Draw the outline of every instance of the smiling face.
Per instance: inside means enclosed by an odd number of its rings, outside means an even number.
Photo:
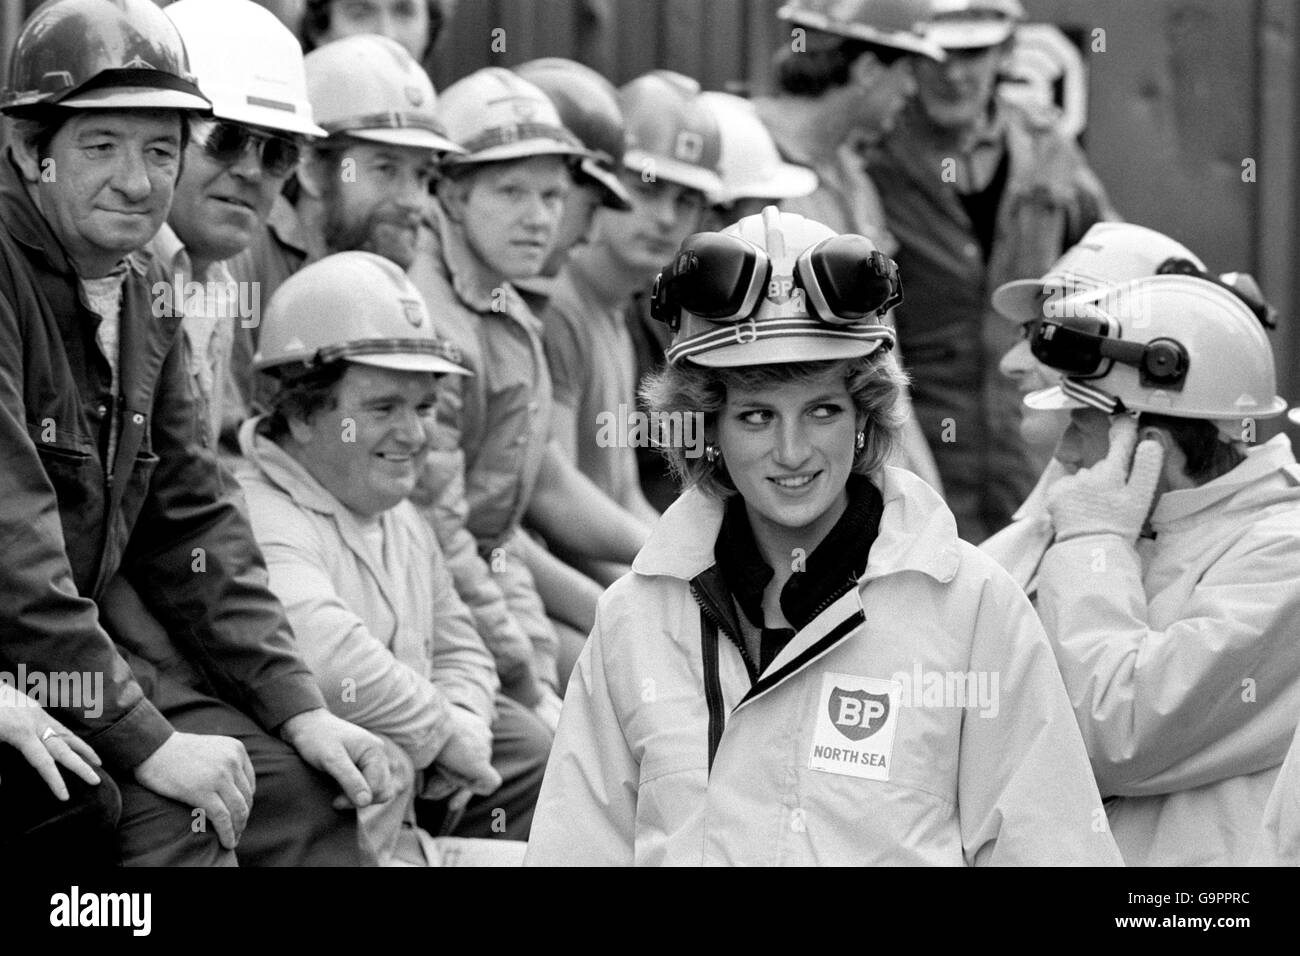
[[[530,278],[539,274],[555,241],[572,181],[567,162],[560,157],[549,155],[482,165],[454,182],[448,182],[440,193],[447,201],[449,215],[461,224],[469,246],[490,272],[507,280]]]
[[[434,170],[433,157],[429,150],[370,142],[356,141],[338,156],[335,164],[321,163],[314,168],[321,169],[321,190],[325,213],[321,228],[326,247],[332,252],[360,250],[376,253],[407,269],[414,260],[420,224],[430,201],[428,190]]]
[[[89,111],[77,111],[53,136],[47,157],[39,157],[22,147],[20,161],[25,178],[35,185],[39,208],[81,275],[89,277],[107,275],[126,254],[142,248],[157,233],[168,213],[180,164],[181,115],[173,110]]]
[[[261,147],[249,148],[233,163],[220,162],[212,157],[199,141],[191,141],[185,155],[184,169],[177,187],[168,221],[193,258],[217,261],[228,259],[247,248],[266,219],[288,176],[270,176],[264,171],[259,156]]]
[[[661,179],[648,181],[628,170],[621,170],[619,176],[631,196],[633,210],[626,212],[610,209],[599,209],[596,216],[596,241],[606,246],[612,258],[631,274],[640,277],[648,284],[662,267],[675,256],[681,243],[687,236],[700,229],[707,208],[704,195],[697,190]]]
[[[729,476],[743,499],[756,536],[784,542],[796,537],[810,552],[832,528],[847,506],[847,484],[855,453],[855,434],[859,429],[853,401],[840,368],[831,368],[813,376],[756,391],[730,387],[717,419],[717,443]]]
[[[433,373],[400,371],[350,363],[334,391],[334,404],[319,411],[308,421],[290,421],[291,438],[285,449],[311,473],[312,477],[349,509],[369,518],[397,505],[414,491],[418,474],[430,447],[425,425],[431,421],[436,401],[437,379]]]
[[[999,67],[1005,54],[1005,46],[947,50],[947,59],[942,64],[921,58],[916,65],[917,97],[929,120],[939,128],[957,131],[974,127],[984,116],[992,99]]]

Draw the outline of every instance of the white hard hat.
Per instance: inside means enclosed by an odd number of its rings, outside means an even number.
[[[929,14],[930,0],[790,0],[777,11],[778,19],[838,36],[867,42],[923,56],[938,61],[944,60],[944,51],[924,34],[924,24]]]
[[[717,120],[700,100],[700,86],[694,79],[673,71],[655,70],[627,82],[619,90],[619,101],[627,127],[628,147],[623,158],[623,166],[644,177],[648,176],[694,189],[709,197],[717,196],[723,188],[718,172],[721,144]]]
[[[464,152],[447,134],[437,115],[437,94],[427,74],[399,43],[381,35],[358,34],[338,39],[314,50],[305,57],[308,92],[318,121],[331,136],[342,135],[358,139],[453,154]]]
[[[932,0],[931,18],[926,27],[926,38],[946,50],[985,48],[1000,45],[1013,35],[1017,23],[1025,19],[1025,12],[1019,0]]]
[[[308,99],[301,47],[294,36],[272,13],[251,0],[180,0],[163,9],[182,37],[200,87],[212,102],[213,115],[221,119],[308,136],[324,137],[325,131],[313,121],[312,107]]]
[[[328,256],[293,273],[275,292],[266,308],[253,367],[262,371],[286,366],[323,364],[342,360],[395,370],[468,375],[456,347],[436,331],[423,298],[400,267],[387,258],[366,251],[348,251]]]
[[[876,249],[870,239],[856,235],[840,235],[821,223],[767,205],[760,214],[745,217],[719,233],[698,233],[686,239],[674,260],[656,277],[651,313],[677,332],[665,355],[671,365],[686,361],[702,366],[732,367],[861,357],[894,345],[895,332],[880,319],[902,296],[896,265]]]
[[[1203,270],[1205,266],[1198,257],[1182,244],[1154,230],[1136,224],[1117,222],[1102,222],[1094,225],[1038,279],[1020,279],[1003,284],[993,293],[992,304],[998,312],[1015,322],[1024,323],[1043,317],[1045,310],[1067,296],[1154,275],[1162,264],[1171,259],[1183,258]]]
[[[438,105],[438,114],[450,137],[462,147],[461,154],[450,158],[447,166],[459,166],[550,155],[579,159],[593,155],[561,121],[556,107],[541,89],[509,70],[498,67],[487,67],[468,75],[445,89]]]
[[[1156,275],[1062,300],[1059,318],[1044,318],[1036,327],[1031,346],[1037,359],[1064,373],[1060,385],[1026,395],[1024,404],[1033,409],[1097,408],[1111,414],[1125,410],[1218,421],[1273,417],[1284,412],[1288,404],[1277,395],[1273,352],[1260,320],[1237,294],[1210,280],[1182,275]]]
[[[784,162],[770,134],[758,116],[752,103],[740,97],[720,92],[703,92],[699,99],[713,114],[718,124],[721,141],[719,169],[723,187],[718,196],[710,197],[715,204],[727,204],[743,199],[779,200],[805,196],[817,189],[818,177],[812,169]]]

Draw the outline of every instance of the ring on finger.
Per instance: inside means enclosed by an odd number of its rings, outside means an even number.
[[[40,741],[45,742],[50,738],[60,736],[56,730],[51,726],[47,726],[40,736]]]

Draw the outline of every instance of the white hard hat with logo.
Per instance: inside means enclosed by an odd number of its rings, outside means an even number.
[[[717,121],[700,99],[700,87],[696,81],[682,74],[666,70],[656,70],[629,81],[619,89],[619,100],[627,127],[628,147],[623,158],[624,167],[648,179],[660,179],[696,190],[713,198],[723,190],[719,170],[721,139]]]
[[[447,166],[460,166],[552,155],[577,160],[593,155],[562,122],[554,104],[541,89],[509,70],[498,67],[487,67],[468,75],[447,88],[440,99],[438,113],[450,136],[462,147],[461,154],[449,159]]]
[[[1171,259],[1184,259],[1201,269],[1206,268],[1201,260],[1184,245],[1154,230],[1136,224],[1117,222],[1101,222],[1094,225],[1038,279],[1019,279],[1001,285],[993,292],[992,303],[998,312],[1015,322],[1024,323],[1040,318],[1064,297],[1156,274],[1161,265]]]
[[[204,93],[212,102],[213,115],[220,119],[307,136],[322,137],[327,133],[313,121],[313,112],[308,98],[302,50],[295,36],[271,12],[251,0],[180,0],[163,9],[183,38],[193,70]]]
[[[698,233],[685,239],[675,259],[657,276],[652,297],[652,315],[677,332],[665,355],[671,365],[686,361],[703,366],[730,367],[861,357],[894,345],[894,330],[881,322],[885,313],[903,298],[896,265],[864,236],[838,234],[821,223],[768,206],[758,215],[747,216],[720,232]]]
[[[718,124],[721,141],[719,168],[722,182],[722,192],[711,199],[719,205],[743,199],[759,199],[778,200],[806,196],[818,188],[817,174],[809,168],[785,162],[751,102],[740,97],[720,92],[703,92],[699,99],[713,114]]]
[[[1260,318],[1236,293],[1211,280],[1185,275],[1155,275],[1063,299],[1059,318],[1044,318],[1036,325],[1030,346],[1039,361],[1064,373],[1060,385],[1026,395],[1024,404],[1035,409],[1097,408],[1110,414],[1132,411],[1223,422],[1279,416],[1288,406],[1277,394],[1273,353]]]
[[[332,136],[341,135],[358,139],[453,154],[464,152],[447,134],[437,115],[438,96],[427,74],[401,45],[387,37],[371,34],[359,34],[338,39],[316,49],[305,57],[308,93],[317,121]]]
[[[361,250],[333,254],[300,269],[278,288],[266,307],[257,351],[253,359],[254,369],[273,372],[343,360],[393,370],[464,375],[471,374],[462,366],[459,351],[435,329],[423,297],[399,266],[382,256]]]
[[[931,18],[926,28],[926,37],[945,50],[974,49],[998,46],[1011,37],[1018,23],[1025,19],[1025,12],[1019,0],[932,0]]]

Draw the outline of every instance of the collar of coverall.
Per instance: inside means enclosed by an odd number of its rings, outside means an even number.
[[[1164,492],[1151,515],[1151,527],[1158,533],[1164,530],[1173,530],[1176,525],[1204,510],[1225,501],[1239,492],[1242,488],[1290,466],[1297,481],[1300,481],[1300,467],[1296,466],[1289,437],[1284,434],[1279,434],[1264,444],[1247,449],[1247,458],[1234,469],[1201,486]],[[1259,505],[1259,501],[1252,501],[1243,506],[1252,509]],[[1289,497],[1294,498],[1295,493],[1288,484]]]
[[[939,495],[921,479],[905,469],[886,466],[869,476],[880,490],[884,504],[878,535],[862,582],[902,571],[917,571],[944,583],[953,579],[960,563],[959,544],[955,520]],[[715,563],[714,548],[723,518],[725,503],[693,487],[682,494],[663,515],[631,567],[637,573],[649,576],[667,576],[689,581]]]

